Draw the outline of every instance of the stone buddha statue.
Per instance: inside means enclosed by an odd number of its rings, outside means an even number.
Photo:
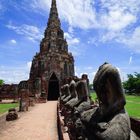
[[[104,63],[103,65],[99,67],[99,69],[96,74],[93,82],[94,88],[97,95],[97,97],[99,101],[99,106],[84,112],[81,115],[81,117],[76,123],[77,132],[79,129],[79,133],[78,138],[81,134],[81,139],[91,140],[95,139],[98,140],[129,140],[131,136],[131,132],[130,121],[129,117],[124,108],[124,107],[126,103],[124,95],[121,81],[119,73],[117,69],[111,65],[107,63]]]
[[[77,97],[76,96],[75,89],[75,81],[73,79],[70,83],[69,88],[69,92],[70,92],[69,96],[68,96],[63,100],[64,104],[66,103],[73,98]]]

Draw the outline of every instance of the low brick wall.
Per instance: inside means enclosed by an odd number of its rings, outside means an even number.
[[[62,140],[70,140],[68,133],[63,130],[65,129],[64,126],[63,117],[60,115],[60,111],[58,106],[57,113],[57,115],[58,119],[57,117],[58,129],[59,139]]]

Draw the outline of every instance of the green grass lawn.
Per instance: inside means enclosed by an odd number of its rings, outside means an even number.
[[[0,114],[1,114],[7,111],[11,108],[14,108],[18,106],[18,103],[12,103],[10,104],[0,104]]]
[[[125,108],[128,113],[131,117],[138,118],[140,119],[140,96],[128,95],[124,96],[126,97],[126,103]],[[94,101],[96,97],[96,94],[94,93],[92,93],[91,96]]]
[[[126,101],[127,103],[125,107],[129,115],[136,118],[140,118],[140,96],[128,95],[126,95]]]

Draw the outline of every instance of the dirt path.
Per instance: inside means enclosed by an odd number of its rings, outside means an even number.
[[[58,140],[57,125],[57,103],[56,101],[52,102],[53,101],[42,104],[38,104],[30,111],[26,113],[17,120],[18,121],[10,122],[8,127],[1,131],[0,132],[0,140]]]

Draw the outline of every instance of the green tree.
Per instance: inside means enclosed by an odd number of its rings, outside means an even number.
[[[0,85],[3,85],[4,84],[4,80],[1,80],[0,78]]]
[[[92,90],[93,90],[93,84],[89,84],[89,89]]]
[[[135,71],[135,74],[134,74],[136,78],[135,77],[136,81],[135,79],[135,85],[136,93],[140,93],[140,73],[136,73]]]
[[[140,93],[140,73],[135,72],[132,76],[132,74],[128,74],[128,76],[127,74],[128,80],[123,83],[124,89],[127,91],[125,92],[132,93],[136,93],[136,94]]]

